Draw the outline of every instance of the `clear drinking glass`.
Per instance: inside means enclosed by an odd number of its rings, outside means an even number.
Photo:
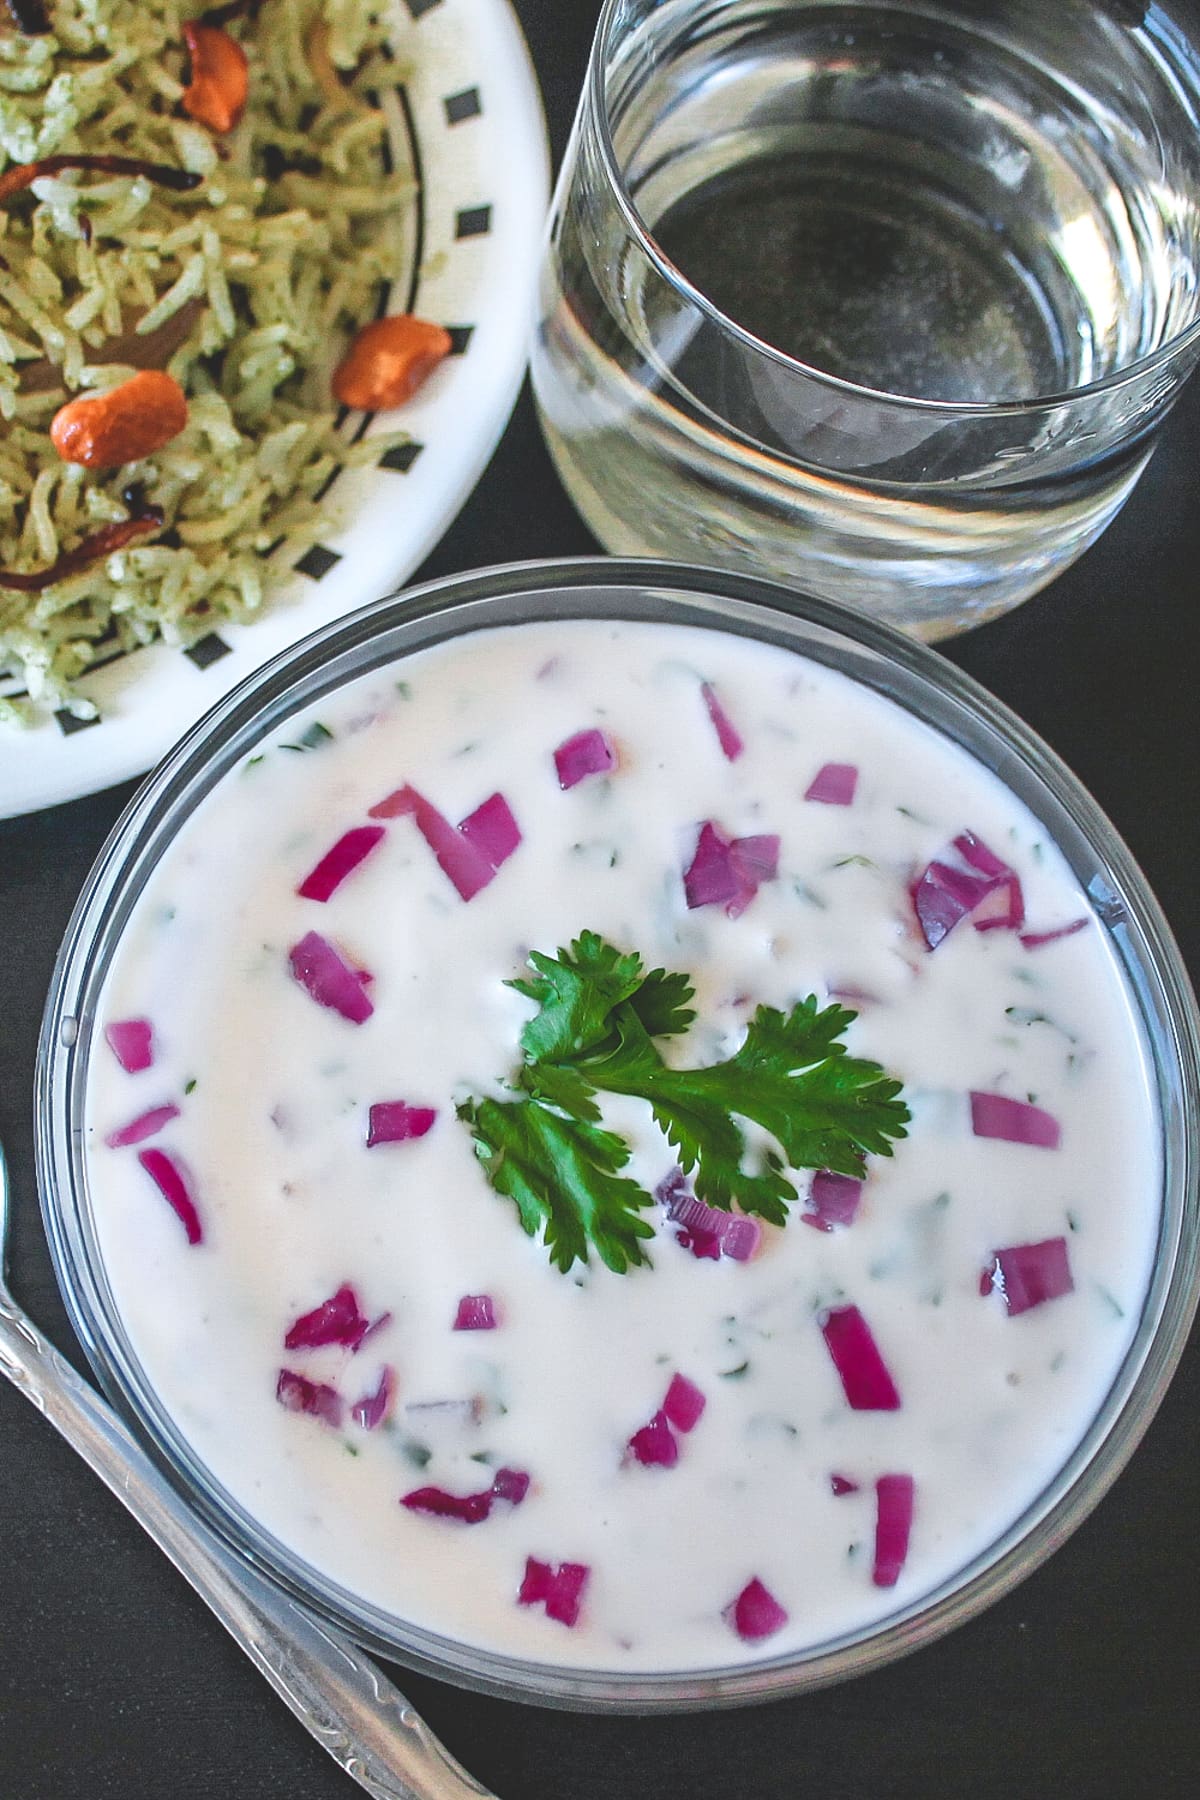
[[[1200,352],[1200,62],[1183,4],[1030,0],[606,0],[552,215],[532,357],[535,392],[551,451],[574,502],[607,548],[618,553],[678,556],[777,577],[933,640],[1004,612],[1073,562],[1114,517],[1149,460],[1156,432]]]

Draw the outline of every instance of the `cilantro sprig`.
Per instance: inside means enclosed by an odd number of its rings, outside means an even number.
[[[514,1099],[471,1098],[457,1108],[492,1188],[515,1203],[523,1229],[532,1236],[542,1229],[551,1260],[561,1271],[588,1260],[591,1247],[617,1273],[649,1261],[643,1245],[655,1232],[645,1213],[654,1197],[625,1173],[630,1145],[604,1126],[596,1095],[607,1092],[645,1100],[702,1202],[727,1212],[736,1202],[742,1210],[782,1226],[798,1193],[786,1171],[812,1168],[858,1176],[867,1154],[888,1155],[910,1121],[899,1083],[872,1061],[849,1056],[841,1039],[856,1014],[836,1004],[820,1008],[812,995],[786,1012],[760,1005],[737,1052],[725,1061],[696,1069],[668,1066],[655,1043],[684,1035],[695,1019],[692,984],[686,973],[646,970],[637,952],[622,952],[591,931],[551,957],[535,951],[528,957],[532,976],[507,983],[538,1007],[520,1034],[523,1063],[511,1084]],[[742,1123],[756,1123],[773,1142],[751,1164]]]

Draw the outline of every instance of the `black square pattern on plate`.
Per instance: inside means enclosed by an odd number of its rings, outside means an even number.
[[[459,210],[456,215],[455,228],[455,237],[460,240],[471,237],[486,235],[491,230],[491,217],[492,209],[489,203]]]
[[[481,115],[482,111],[481,97],[477,87],[471,87],[445,97],[443,103],[448,124],[455,125]]]
[[[394,159],[391,141],[385,132],[379,141],[379,152],[382,169],[384,174],[389,176],[394,173]],[[380,112],[380,103],[378,91],[374,89],[369,89],[366,95],[368,103],[375,112]]]
[[[342,465],[336,463],[331,469],[313,496],[314,503],[318,504],[323,501],[342,471]]]
[[[418,19],[438,5],[441,0],[406,0],[406,4],[411,16],[414,20]]]
[[[205,635],[186,649],[185,654],[199,670],[204,670],[231,652],[231,647],[217,633],[213,632]]]
[[[379,462],[378,467],[396,472],[407,473],[412,467],[424,446],[416,441],[393,446],[384,452]]]
[[[452,325],[445,327],[451,339],[450,355],[464,355],[469,345],[474,329],[473,325]]]
[[[77,732],[99,724],[100,720],[98,716],[87,718],[78,717],[65,709],[55,711],[55,717],[61,732],[65,736],[70,736]]]
[[[315,581],[319,581],[333,569],[341,559],[340,554],[322,545],[313,544],[293,566],[297,571],[305,574]]]

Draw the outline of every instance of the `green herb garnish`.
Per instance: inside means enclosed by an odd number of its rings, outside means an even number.
[[[301,733],[297,741],[283,743],[280,748],[301,753],[321,748],[333,740],[334,735],[331,730],[319,721],[314,721]]]
[[[696,1070],[668,1067],[653,1040],[681,1036],[695,1020],[689,976],[645,968],[637,952],[624,953],[589,931],[555,957],[531,953],[532,977],[507,983],[539,1007],[520,1035],[524,1063],[512,1083],[516,1099],[471,1098],[456,1109],[472,1133],[479,1159],[494,1190],[514,1201],[523,1229],[532,1237],[543,1228],[551,1260],[563,1272],[588,1259],[590,1246],[617,1273],[648,1261],[643,1242],[655,1234],[644,1214],[654,1197],[622,1171],[630,1160],[629,1144],[604,1126],[595,1096],[603,1091],[646,1100],[701,1201],[727,1212],[736,1201],[743,1211],[783,1226],[796,1191],[785,1169],[825,1169],[851,1176],[860,1175],[866,1154],[891,1155],[891,1140],[905,1136],[910,1115],[895,1081],[876,1063],[848,1056],[840,1039],[856,1015],[837,1004],[820,1009],[813,995],[786,1012],[760,1005],[735,1056]],[[740,1119],[754,1122],[776,1141],[750,1166]]]

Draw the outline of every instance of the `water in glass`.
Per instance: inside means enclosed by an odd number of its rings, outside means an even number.
[[[730,563],[797,580],[814,592],[866,605],[929,637],[1014,605],[1073,559],[1113,517],[1149,458],[1152,433],[1192,364],[1200,246],[1200,79],[1188,38],[1157,9],[1008,0],[919,0],[913,5],[777,0],[614,0],[600,29],[601,77],[585,96],[556,207],[534,352],[534,384],[551,448],[576,503],[610,549]]]

